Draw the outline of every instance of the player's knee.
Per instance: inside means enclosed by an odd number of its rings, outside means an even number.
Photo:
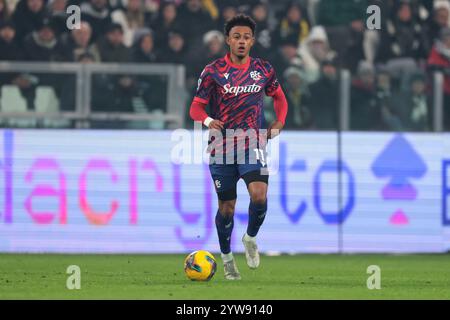
[[[263,205],[265,204],[267,199],[266,194],[264,191],[265,190],[256,190],[251,193],[251,200],[253,204],[259,205]]]
[[[235,207],[235,203],[233,202],[224,202],[219,206],[219,210],[221,214],[228,217],[232,217],[234,215]]]

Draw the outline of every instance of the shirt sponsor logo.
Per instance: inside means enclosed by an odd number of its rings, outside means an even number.
[[[245,86],[231,86],[230,84],[226,84],[224,87],[223,94],[233,94],[236,96],[242,93],[256,93],[261,91],[262,87],[258,85],[254,84]]]

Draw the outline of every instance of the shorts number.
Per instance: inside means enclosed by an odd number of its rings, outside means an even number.
[[[264,150],[255,148],[254,150],[256,154],[256,159],[260,161],[263,167],[266,166],[266,162],[264,154]]]

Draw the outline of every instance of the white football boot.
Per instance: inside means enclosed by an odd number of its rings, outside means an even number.
[[[244,245],[247,264],[249,268],[254,269],[258,268],[258,267],[260,263],[260,258],[256,241],[255,237],[251,237],[246,234],[248,233],[245,233],[242,239],[242,241]]]
[[[224,266],[224,275],[227,280],[240,280],[241,278],[240,274],[238,269],[234,257],[233,259],[232,253],[230,253],[226,255],[222,254],[222,258]]]

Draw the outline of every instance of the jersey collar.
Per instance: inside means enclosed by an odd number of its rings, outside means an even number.
[[[250,63],[251,57],[249,56],[246,63],[241,65],[234,64],[231,60],[230,55],[229,51],[224,58],[227,64],[234,68],[241,69],[247,69],[249,67]]]

